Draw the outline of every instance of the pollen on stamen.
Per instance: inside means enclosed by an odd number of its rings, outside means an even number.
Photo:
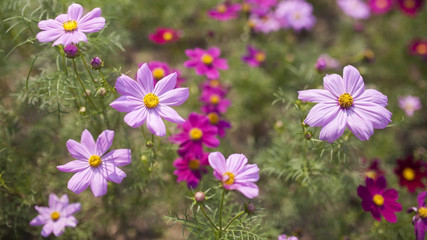
[[[221,100],[220,96],[215,94],[214,94],[212,95],[211,95],[209,100],[211,104],[216,105],[218,105]]]
[[[373,200],[374,204],[378,206],[382,206],[384,204],[384,200],[383,196],[379,194],[375,194],[373,198]]]
[[[190,169],[194,171],[195,170],[199,170],[200,168],[200,160],[196,159],[192,159],[194,160],[190,160],[188,166]]]
[[[214,59],[213,58],[210,54],[203,54],[201,58],[201,60],[204,64],[209,65],[211,65],[212,64]]]
[[[210,113],[206,116],[209,118],[209,122],[214,125],[217,125],[219,121],[219,115],[217,113],[213,112]]]
[[[63,25],[64,30],[68,32],[73,31],[76,29],[77,29],[77,22],[74,20],[71,20],[64,22]]]
[[[143,101],[145,105],[145,107],[150,108],[155,108],[159,103],[159,99],[155,94],[151,93],[144,95]]]
[[[189,133],[189,136],[191,140],[195,141],[199,140],[203,137],[203,133],[201,129],[197,128],[192,128]]]
[[[163,37],[164,40],[168,41],[172,39],[173,38],[173,34],[170,32],[164,32],[162,37]]]
[[[228,176],[228,179],[222,182],[225,183],[223,184],[229,185],[233,184],[235,182],[235,178],[234,174],[230,172],[227,172],[222,175],[224,176]]]
[[[342,108],[346,108],[346,109],[350,108],[353,104],[353,100],[352,96],[348,93],[345,93],[341,95],[338,100],[339,104]]]
[[[156,68],[152,71],[153,77],[157,80],[158,80],[162,79],[165,75],[165,70],[163,68],[159,67],[157,68]]]
[[[54,221],[56,221],[60,218],[60,214],[56,211],[54,211],[51,215],[51,219]]]
[[[420,207],[418,210],[419,216],[422,218],[427,218],[427,208],[423,207]]]
[[[402,173],[403,178],[404,178],[409,181],[410,181],[414,180],[416,175],[414,170],[411,168],[408,167],[404,169]]]
[[[261,52],[257,52],[255,55],[255,57],[256,61],[260,62],[264,62],[266,58],[266,57],[265,53]]]
[[[100,157],[96,155],[92,155],[89,159],[88,162],[89,160],[89,165],[92,167],[98,167],[102,162],[101,158]]]
[[[227,11],[227,6],[223,4],[221,4],[217,6],[217,10],[219,13],[223,13]]]

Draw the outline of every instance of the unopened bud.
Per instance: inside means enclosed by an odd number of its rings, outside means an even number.
[[[256,208],[254,204],[252,203],[247,203],[249,204],[245,204],[245,209],[246,213],[250,214],[254,214],[256,210]]]
[[[105,88],[102,87],[98,89],[97,94],[98,95],[105,96],[107,92]]]
[[[67,58],[74,58],[78,56],[79,56],[79,51],[77,47],[78,46],[72,45],[74,44],[70,44],[66,46],[65,45],[64,50],[65,54]]]
[[[152,141],[148,141],[147,140],[146,145],[148,148],[152,148],[154,145]]]
[[[201,201],[202,203],[205,199],[205,193],[203,192],[196,192],[194,196],[195,200],[200,203]]]
[[[80,106],[79,113],[81,113],[82,114],[86,112],[86,109],[83,105],[81,108]]]
[[[312,136],[312,133],[308,131],[309,132],[306,132],[304,137],[306,138],[304,139],[311,140]]]
[[[102,60],[98,57],[96,57],[92,59],[90,63],[91,68],[94,70],[98,70],[102,68],[104,64]]]

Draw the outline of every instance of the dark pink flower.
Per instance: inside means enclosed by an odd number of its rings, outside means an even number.
[[[231,124],[228,121],[221,119],[223,117],[217,112],[208,112],[206,116],[208,117],[210,124],[217,127],[218,129],[218,136],[223,137],[225,137],[226,133],[226,129],[227,129],[231,128]]]
[[[168,63],[159,61],[152,61],[147,63],[148,66],[151,71],[153,77],[154,85],[155,86],[159,80],[160,80],[166,76],[173,73],[177,73],[177,77],[176,84],[175,88],[176,88],[180,87],[183,82],[185,82],[185,78],[183,78],[181,73],[179,70],[175,69],[171,69]],[[141,63],[137,65],[139,68],[145,63]],[[135,77],[136,79],[138,74],[138,72]]]
[[[418,13],[422,6],[424,2],[424,0],[397,0],[398,5],[400,10],[406,14],[410,16],[414,16]]]
[[[162,44],[171,43],[177,41],[180,37],[180,32],[174,29],[170,28],[158,27],[155,32],[149,34],[149,39],[153,42],[158,44]]]
[[[204,104],[202,107],[202,112],[207,113],[215,111],[221,113],[225,113],[232,102],[228,99],[224,98],[225,96],[221,90],[221,89],[210,88],[207,88],[203,89],[202,95],[200,99]]]
[[[414,157],[410,155],[403,160],[398,158],[396,169],[394,171],[399,178],[399,185],[407,187],[408,191],[412,193],[416,190],[417,187],[422,189],[426,188],[422,180],[427,177],[427,173],[424,162],[421,160],[414,161]]]
[[[198,185],[198,184],[202,177],[202,175],[207,173],[206,167],[209,166],[208,157],[209,153],[202,153],[197,154],[189,153],[182,157],[175,160],[173,164],[176,169],[174,173],[177,177],[177,182],[186,181],[189,189],[195,189]]]
[[[375,158],[369,166],[364,172],[364,177],[373,179],[375,182],[379,177],[384,176],[384,172],[379,168],[379,159]]]
[[[402,210],[402,206],[397,202],[398,196],[398,192],[394,189],[386,189],[386,181],[384,177],[379,177],[376,182],[370,178],[365,178],[366,186],[360,185],[357,190],[358,191],[358,195],[362,200],[362,206],[364,211],[371,212],[372,217],[377,221],[381,221],[381,214],[385,219],[387,221],[393,223],[397,222],[397,218],[394,212],[398,212]]]
[[[427,207],[425,202],[427,196],[427,192],[421,192],[417,197],[418,207],[412,207],[406,211],[409,213],[415,212],[416,214],[412,220],[413,225],[414,223],[415,236],[415,240],[424,240],[425,238],[425,233],[427,229]]]
[[[243,56],[242,59],[245,62],[250,66],[253,67],[257,67],[264,63],[266,59],[266,55],[265,52],[258,49],[254,47],[250,46],[248,46],[247,49],[247,55]]]
[[[241,9],[241,5],[237,3],[235,4],[230,3],[232,2],[227,1],[218,5],[214,8],[208,11],[208,16],[214,19],[216,19],[220,21],[225,21],[237,18]]]
[[[378,14],[382,14],[386,13],[390,11],[393,5],[393,1],[391,0],[369,0],[368,3],[370,8],[373,13]]]
[[[409,46],[409,51],[411,55],[418,55],[424,58],[427,58],[427,40],[413,39]]]
[[[220,49],[216,47],[212,47],[207,50],[204,50],[199,48],[191,49],[186,49],[185,54],[191,59],[184,62],[184,66],[188,68],[195,68],[197,75],[206,75],[207,78],[212,79],[218,79],[220,75],[218,69],[223,70],[227,70],[228,68],[227,60],[219,57],[221,53]]]

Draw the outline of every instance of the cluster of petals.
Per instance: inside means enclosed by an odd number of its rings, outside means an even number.
[[[337,0],[338,5],[343,11],[346,15],[354,19],[366,19],[370,17],[370,8],[368,4],[364,1],[360,0]]]
[[[69,200],[66,194],[62,195],[60,199],[54,194],[49,194],[49,206],[45,207],[35,206],[35,208],[39,214],[38,216],[31,220],[30,225],[35,226],[44,225],[42,229],[41,235],[44,237],[48,237],[52,233],[57,237],[63,234],[65,230],[65,227],[76,227],[78,223],[77,219],[72,215],[81,210],[81,203],[75,203],[69,204]]]
[[[313,14],[313,6],[309,3],[304,0],[284,0],[278,4],[275,12],[277,17],[281,23],[284,28],[289,27],[297,31],[304,29],[309,30],[315,25],[316,19]]]
[[[397,0],[397,4],[400,10],[405,14],[409,16],[416,16],[417,14],[421,9],[424,3],[424,0]]]
[[[392,9],[394,3],[393,0],[369,0],[368,3],[371,11],[375,14],[384,14],[388,12]]]
[[[255,164],[248,164],[248,159],[242,154],[233,154],[228,157],[226,161],[225,157],[219,152],[214,152],[209,155],[209,163],[214,171],[214,175],[217,180],[221,181],[224,189],[229,190],[234,190],[238,191],[248,198],[252,199],[253,198],[258,196],[259,192],[258,186],[254,183],[259,180],[259,167]]]
[[[232,19],[236,19],[239,15],[239,11],[241,10],[241,6],[238,2],[234,4],[228,1],[227,1],[217,5],[215,8],[209,10],[207,14],[211,18],[221,21],[227,21]]]
[[[202,175],[207,173],[206,167],[209,166],[208,157],[209,153],[193,153],[191,152],[181,157],[176,159],[173,164],[176,169],[174,173],[177,177],[177,182],[186,181],[189,189],[195,189],[198,185],[202,177]]]
[[[150,131],[157,136],[166,136],[166,129],[162,118],[171,122],[180,124],[185,121],[171,106],[178,106],[185,102],[189,96],[189,92],[188,88],[175,88],[178,74],[174,73],[168,75],[162,79],[154,86],[153,75],[147,64],[143,64],[138,71],[136,81],[127,76],[122,74],[117,80],[115,86],[117,90],[122,96],[111,103],[110,106],[120,112],[127,112],[124,118],[125,123],[134,128],[139,127],[145,123]]]
[[[414,112],[420,110],[421,108],[421,102],[419,97],[415,96],[408,95],[408,96],[399,97],[398,102],[399,107],[403,110],[405,111],[406,115],[411,116],[409,117],[413,116]]]
[[[177,69],[173,69],[167,64],[169,63],[158,61],[151,61],[147,63],[147,64],[151,72],[153,77],[154,85],[155,86],[159,80],[163,79],[166,76],[170,74],[175,73],[177,74],[176,86],[174,87],[176,88],[180,87],[186,80],[187,79],[183,78],[181,72]],[[144,66],[144,63],[140,63],[139,65],[138,63],[138,68],[142,67],[143,64]],[[135,76],[136,80],[138,77],[138,72]]]
[[[257,67],[264,63],[266,59],[266,53],[263,51],[256,48],[252,46],[247,46],[247,54],[243,56],[242,55],[242,60],[252,67]]]
[[[412,155],[408,155],[404,160],[398,159],[396,167],[394,171],[399,178],[399,185],[407,187],[408,191],[414,193],[417,187],[422,189],[426,188],[422,180],[427,177],[427,173],[426,164],[422,160],[418,160],[414,161],[414,157]]]
[[[83,13],[83,7],[79,4],[74,3],[69,6],[67,14],[61,14],[54,19],[43,20],[38,23],[38,27],[43,31],[39,32],[35,37],[41,42],[49,42],[54,41],[53,46],[61,44],[65,46],[73,43],[76,44],[82,41],[87,42],[87,38],[85,33],[91,33],[99,31],[105,26],[105,19],[101,15],[101,9],[97,7],[82,17]]]
[[[108,181],[119,183],[127,176],[118,166],[123,166],[131,163],[131,149],[119,149],[113,150],[107,153],[113,142],[114,135],[114,131],[110,130],[105,130],[100,134],[95,142],[93,137],[87,129],[82,132],[80,143],[71,139],[67,141],[67,148],[72,157],[76,159],[64,165],[57,166],[57,169],[64,172],[76,172],[69,181],[68,184],[68,188],[75,193],[79,194],[85,190],[90,185],[92,191],[95,197],[99,197],[104,195],[107,193]]]
[[[370,178],[365,178],[366,186],[360,185],[357,190],[359,196],[362,200],[362,206],[364,211],[371,212],[372,217],[377,221],[381,221],[381,214],[385,219],[387,221],[393,223],[397,222],[397,218],[394,212],[398,212],[402,210],[402,206],[397,202],[398,196],[398,192],[394,189],[386,189],[386,181],[384,177],[380,177],[375,181]]]
[[[309,102],[318,103],[310,111],[304,123],[312,127],[322,127],[319,138],[327,141],[331,143],[338,139],[344,132],[347,127],[358,139],[364,141],[369,140],[370,136],[374,133],[374,129],[384,129],[391,121],[391,112],[386,109],[388,102],[387,96],[374,89],[369,89],[365,90],[363,79],[358,70],[352,66],[348,65],[343,69],[343,78],[337,74],[327,75],[323,78],[325,89],[315,89],[299,91],[298,99]]]
[[[172,28],[170,28],[158,27],[154,32],[149,34],[149,39],[153,42],[157,44],[164,44],[171,43],[176,41],[180,38],[181,34],[180,32]]]
[[[425,238],[425,233],[427,229],[427,209],[426,202],[427,192],[423,192],[419,193],[417,197],[418,207],[412,207],[407,210],[407,213],[416,213],[416,215],[412,218],[412,222],[414,226],[415,234],[415,240],[424,240]]]
[[[204,75],[210,79],[218,79],[220,76],[218,69],[223,70],[227,70],[228,68],[227,60],[219,57],[221,53],[220,49],[216,47],[212,47],[207,50],[204,50],[199,48],[191,49],[186,49],[185,54],[191,59],[184,62],[184,66],[188,68],[195,68],[197,75]]]
[[[384,172],[379,166],[380,160],[376,158],[377,159],[374,159],[368,167],[368,168],[365,169],[364,173],[364,177],[373,179],[375,182],[379,177],[384,176]]]

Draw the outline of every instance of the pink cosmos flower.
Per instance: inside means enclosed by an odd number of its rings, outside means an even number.
[[[271,8],[275,6],[277,4],[277,0],[245,0],[243,4],[243,8],[247,7],[246,8],[246,12],[250,12],[249,11],[254,14],[257,14],[261,16],[264,15],[271,10]]]
[[[153,75],[146,63],[139,68],[136,81],[123,74],[118,78],[115,86],[117,90],[122,96],[111,103],[110,106],[120,112],[128,112],[123,120],[130,126],[134,128],[139,127],[145,122],[149,130],[154,134],[158,136],[166,136],[166,129],[162,118],[175,123],[183,123],[185,120],[173,109],[168,106],[178,106],[185,102],[189,96],[189,92],[188,88],[178,88],[174,89],[176,85],[177,77],[176,73],[170,74],[162,79],[154,86],[153,79]]]
[[[419,98],[419,97],[408,95],[409,96],[399,97],[398,101],[399,105],[400,108],[405,111],[406,115],[411,116],[409,117],[413,116],[414,112],[420,110],[421,108],[421,102]]]
[[[74,3],[69,6],[67,14],[61,14],[54,19],[43,20],[38,23],[38,27],[43,30],[36,35],[37,39],[41,42],[50,42],[55,40],[52,46],[61,44],[65,46],[72,43],[76,44],[81,41],[88,42],[85,33],[91,33],[99,31],[105,26],[105,19],[101,15],[101,9],[97,7],[82,17],[83,11],[83,7],[79,4]]]
[[[81,144],[71,139],[67,141],[67,148],[69,152],[76,160],[70,162],[64,165],[57,166],[57,169],[64,172],[76,172],[68,183],[68,188],[75,193],[79,194],[85,190],[90,185],[93,193],[96,198],[106,194],[108,185],[107,180],[117,183],[120,183],[126,175],[122,170],[117,167],[127,165],[131,163],[131,149],[117,149],[106,153],[113,143],[114,131],[110,130],[106,130],[101,133],[95,142],[93,137],[89,131],[85,129],[82,133],[81,138]]]
[[[225,137],[226,133],[226,129],[227,129],[231,128],[231,124],[228,121],[221,119],[223,117],[217,112],[208,112],[206,116],[208,117],[210,124],[217,127],[218,129],[218,136],[223,137],[221,138]]]
[[[343,10],[346,15],[354,19],[365,19],[369,18],[370,14],[370,9],[369,7],[364,1],[360,0],[337,0],[338,2],[339,7]]]
[[[155,31],[154,33],[150,33],[149,35],[149,39],[153,42],[158,44],[162,44],[171,43],[177,41],[180,37],[180,32],[172,28],[170,28],[158,27]]]
[[[368,3],[370,8],[373,13],[378,14],[382,14],[386,13],[390,11],[393,5],[393,1],[391,0],[369,0]]]
[[[242,56],[242,60],[252,67],[257,67],[264,63],[266,59],[266,55],[265,52],[258,49],[252,46],[247,46],[247,55]]]
[[[203,145],[206,145],[207,147],[214,148],[218,147],[220,143],[216,136],[218,131],[215,126],[210,125],[209,120],[207,117],[193,112],[189,114],[188,120],[183,123],[179,127],[183,131],[180,133],[172,136],[170,139],[173,143],[180,145],[178,152],[181,156],[192,153],[194,155],[199,155],[203,153]]]
[[[207,113],[215,111],[221,113],[225,113],[232,102],[228,99],[224,98],[226,94],[221,94],[224,92],[220,90],[222,89],[210,88],[207,88],[203,89],[202,94],[200,99],[204,104],[202,107],[202,112]]]
[[[425,233],[427,229],[427,207],[425,202],[427,196],[427,192],[421,192],[417,197],[418,207],[412,207],[406,211],[409,213],[415,212],[417,214],[413,217],[412,222],[414,226],[415,234],[415,240],[424,240],[425,238]]]
[[[39,214],[38,216],[31,220],[30,225],[35,226],[44,225],[41,234],[44,237],[48,237],[52,232],[57,237],[63,234],[65,230],[65,227],[76,227],[78,222],[74,216],[72,215],[79,211],[80,211],[81,205],[80,203],[69,204],[68,196],[65,194],[59,198],[54,194],[49,194],[49,207],[43,207],[35,206],[35,208]]]
[[[220,75],[218,69],[223,70],[227,70],[228,68],[227,60],[219,57],[221,53],[220,49],[216,47],[212,47],[207,50],[204,50],[199,48],[191,49],[186,49],[185,54],[191,59],[184,62],[184,66],[188,68],[195,68],[197,75],[206,75],[207,78],[212,79],[218,79]]]
[[[398,5],[400,10],[406,14],[410,16],[414,16],[418,13],[422,6],[424,2],[424,0],[397,0]]]
[[[323,78],[325,89],[316,89],[299,91],[298,99],[305,101],[319,103],[312,108],[304,122],[312,127],[322,127],[319,138],[327,141],[331,143],[338,139],[343,133],[346,127],[359,139],[363,141],[369,140],[370,136],[374,133],[374,129],[384,129],[391,121],[391,112],[385,108],[388,102],[387,97],[378,91],[373,89],[369,89],[365,90],[363,79],[358,70],[352,66],[348,65],[343,69],[343,78],[337,74],[327,75]]]
[[[321,71],[332,69],[336,69],[340,67],[340,63],[334,58],[333,58],[327,54],[324,54],[320,55],[315,65],[315,67],[318,72],[323,72]]]
[[[225,21],[237,18],[241,9],[241,5],[237,3],[235,4],[230,3],[232,2],[227,1],[218,5],[214,8],[208,11],[208,16],[214,19],[216,19],[220,21]]]
[[[207,79],[206,81],[202,83],[201,88],[201,89],[214,90],[219,92],[221,96],[225,96],[227,93],[228,89],[224,86],[223,85],[218,79]]]
[[[218,180],[222,182],[223,186],[226,190],[236,190],[242,193],[246,197],[251,199],[258,196],[259,192],[258,186],[254,183],[259,180],[259,169],[257,164],[247,164],[248,160],[243,154],[231,154],[226,161],[224,157],[220,152],[214,152],[209,155],[209,162],[210,166],[214,169],[214,175]]]
[[[281,21],[282,27],[287,28],[285,27],[290,27],[297,31],[304,29],[308,30],[312,28],[316,21],[315,17],[313,15],[313,8],[311,4],[303,0],[284,0],[279,3],[276,10],[276,14],[277,18]]]
[[[265,34],[266,34],[280,30],[281,26],[281,23],[274,12],[270,11],[263,15],[255,14],[251,14],[250,18],[249,19],[249,26],[255,30],[253,31],[261,32]]]
[[[398,192],[394,189],[386,189],[386,181],[384,177],[379,177],[375,182],[370,178],[365,178],[366,186],[359,186],[357,190],[358,191],[358,195],[362,200],[362,206],[364,211],[371,212],[372,217],[377,221],[381,221],[381,216],[382,214],[386,221],[393,223],[397,222],[397,218],[394,212],[398,212],[402,210],[402,206],[397,202],[398,196]]]
[[[191,154],[187,154],[183,157],[176,159],[173,164],[176,169],[174,173],[177,177],[177,182],[186,181],[189,189],[196,189],[202,177],[202,175],[207,173],[206,167],[209,166],[208,157],[209,153],[194,154],[190,153]]]
[[[427,40],[413,39],[415,40],[412,40],[409,46],[409,51],[411,55],[418,55],[424,58],[427,58]]]
[[[278,236],[278,240],[298,240],[298,238],[294,236],[289,236],[289,237],[285,234]]]

